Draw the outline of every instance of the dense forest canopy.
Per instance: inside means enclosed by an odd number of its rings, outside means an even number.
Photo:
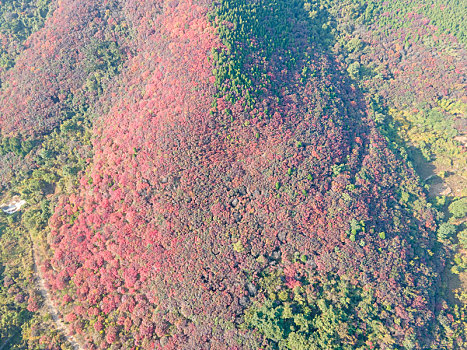
[[[266,0],[152,0],[130,1],[108,0],[0,0],[0,343],[0,349],[323,349],[460,349],[466,346],[467,227],[466,82],[466,9],[462,1]]]

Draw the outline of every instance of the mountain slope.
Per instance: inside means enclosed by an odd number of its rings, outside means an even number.
[[[195,348],[200,342],[211,348],[273,346],[334,348],[364,346],[372,342],[380,344],[415,344],[428,340],[422,334],[433,323],[438,264],[431,256],[433,217],[423,206],[423,198],[409,169],[389,151],[366,112],[362,97],[342,73],[338,62],[325,50],[331,39],[323,27],[324,10],[316,21],[301,1],[290,6],[268,1],[258,3],[225,1],[207,21],[208,4],[164,3],[154,22],[154,30],[121,78],[120,87],[111,93],[121,96],[97,125],[93,161],[77,195],[63,198],[52,219],[51,247],[55,254],[46,264],[52,287],[65,303],[64,316],[92,344],[148,345],[152,342],[174,348]],[[285,320],[274,326],[259,310],[271,302]],[[413,213],[399,204],[404,196],[419,196],[420,211]],[[267,278],[279,277],[278,290],[268,294]],[[329,289],[348,298],[354,302],[337,301]],[[222,43],[215,39],[213,24],[217,27]],[[286,19],[288,26],[268,26]],[[284,315],[286,305],[297,319]],[[370,312],[359,309],[365,305],[375,308]],[[297,330],[299,317],[307,321]]]
[[[369,349],[375,348],[418,349],[462,346],[462,326],[442,299],[441,275],[449,252],[436,230],[441,215],[430,205],[404,150],[393,141],[386,103],[405,109],[414,101],[435,105],[438,96],[458,98],[462,95],[462,60],[454,54],[439,58],[426,46],[407,40],[424,60],[398,44],[414,28],[386,29],[385,2],[372,10],[361,2],[249,0],[193,1],[87,1],[64,0],[50,5],[53,10],[40,30],[31,35],[13,67],[1,72],[0,119],[0,184],[8,196],[18,194],[29,204],[13,216],[0,216],[0,238],[9,244],[18,236],[18,246],[25,252],[32,239],[42,260],[39,267],[54,306],[62,315],[67,332],[87,348],[244,349]],[[40,318],[39,296],[31,284],[23,331],[16,322],[5,334],[17,333],[30,340],[16,343],[58,348],[59,336],[39,336],[43,330],[29,320]],[[0,260],[0,292],[10,297],[34,273],[11,264],[22,256],[5,250]],[[438,72],[424,72],[420,82],[416,73],[431,62],[444,67]],[[15,298],[16,314],[25,314],[25,296]],[[393,5],[389,19],[398,18],[398,4]],[[416,81],[416,90],[403,90]],[[419,15],[406,14],[420,23]]]

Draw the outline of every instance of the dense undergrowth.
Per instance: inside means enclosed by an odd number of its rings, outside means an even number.
[[[125,24],[119,23],[120,19],[113,21],[110,16],[110,11],[117,16],[115,3],[96,8],[94,14],[104,13],[114,26],[96,36],[96,28],[89,24],[90,19],[80,13],[80,9],[92,10],[66,1],[52,15],[53,22],[45,25],[44,31],[55,31],[64,24],[59,20],[71,13],[74,20],[73,25],[91,29],[87,34],[89,38],[80,56],[80,67],[76,68],[73,64],[59,66],[64,77],[72,76],[75,69],[83,75],[83,85],[72,91],[68,91],[63,101],[53,100],[47,106],[32,103],[25,95],[31,91],[16,91],[17,96],[27,101],[25,105],[13,110],[6,109],[4,123],[11,122],[18,116],[33,129],[10,125],[15,132],[8,133],[8,128],[2,128],[4,134],[0,148],[0,190],[3,202],[15,195],[20,195],[28,204],[24,213],[19,212],[11,216],[0,213],[0,231],[3,249],[0,261],[2,294],[0,306],[2,310],[0,339],[8,342],[9,348],[58,348],[65,343],[64,339],[56,330],[47,310],[41,307],[44,301],[36,289],[37,278],[33,274],[32,240],[36,240],[36,250],[44,234],[58,196],[63,193],[72,193],[79,183],[77,175],[86,168],[88,158],[92,156],[90,138],[94,107],[103,90],[120,70],[123,60],[123,41],[129,34]],[[68,37],[56,42],[56,53],[44,48],[42,38],[32,37],[18,60],[18,65],[3,73],[6,81],[3,85],[3,94],[9,94],[9,79],[24,79],[29,82],[22,84],[38,91],[51,88],[51,81],[55,84],[54,88],[64,91],[67,79],[49,80],[51,70],[57,69],[57,61],[72,60],[71,50],[76,50],[75,43]],[[36,74],[28,75],[28,71],[24,72],[24,64],[34,64],[34,69],[47,72],[43,81]],[[57,115],[56,121],[45,128],[40,128],[47,120],[45,116]],[[114,29],[122,27],[120,41],[116,38]],[[32,112],[35,118],[32,122],[24,116]],[[40,114],[38,107],[44,108],[44,114]],[[37,118],[41,119],[41,123],[37,123]],[[41,60],[37,56],[46,58]]]
[[[1,2],[0,7],[0,40],[1,44],[0,51],[0,74],[14,66],[16,58],[24,49],[24,42],[35,32],[43,26],[48,14],[51,13],[50,0],[35,0],[31,1],[17,0],[6,0]]]
[[[422,19],[421,31],[426,26],[433,25],[436,29],[436,34],[450,34],[465,45],[467,41],[467,30],[463,23],[467,13],[467,9],[463,5],[461,0],[455,0],[445,1],[435,0],[415,2],[406,0],[386,1],[379,0],[374,2],[360,1],[360,9],[359,14],[364,23],[376,23],[383,26],[390,26],[391,28],[408,26],[418,19]],[[416,40],[420,39],[420,33],[414,33]],[[358,4],[358,1],[353,2]]]
[[[425,162],[441,159],[455,171],[465,164],[465,152],[458,141],[463,81],[459,77],[465,66],[459,56],[445,52],[446,30],[463,41],[463,26],[445,22],[457,4],[452,3],[443,15],[424,5],[417,9],[440,27],[420,27],[425,18],[399,9],[399,3],[376,4],[372,9],[358,1],[220,1],[217,5],[207,1],[78,2],[69,0],[61,3],[9,70],[2,73],[0,175],[2,193],[18,194],[29,202],[25,212],[0,217],[2,250],[0,269],[3,339],[12,336],[12,348],[58,347],[64,338],[47,331],[47,316],[33,287],[31,238],[39,249],[44,261],[38,262],[65,322],[85,348],[200,348],[259,348],[284,349],[459,348],[465,345],[465,311],[448,299],[442,284],[445,268],[462,274],[464,251],[458,252],[453,266],[449,261],[464,241],[465,200],[427,195],[416,172],[420,152]],[[386,27],[399,19],[393,13],[414,18],[408,26]],[[16,250],[8,249],[16,240]]]

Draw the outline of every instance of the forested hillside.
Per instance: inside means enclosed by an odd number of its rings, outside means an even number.
[[[467,260],[466,203],[466,96],[465,8],[460,1],[437,1],[229,0],[53,1],[0,1],[0,138],[0,320],[0,348],[23,349],[201,349],[460,349],[466,346]],[[5,208],[21,199],[27,204],[11,215]]]

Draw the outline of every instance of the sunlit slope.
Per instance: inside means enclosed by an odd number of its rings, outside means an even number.
[[[52,289],[68,323],[90,344],[100,347],[121,347],[161,345],[170,348],[196,348],[201,344],[213,349],[270,347],[301,348],[356,348],[375,344],[424,345],[434,338],[425,334],[434,324],[434,301],[439,263],[433,253],[433,217],[411,171],[390,151],[367,114],[363,98],[327,49],[333,39],[326,29],[326,11],[298,0],[286,6],[277,1],[223,1],[217,8],[206,2],[166,2],[150,10],[140,25],[137,54],[128,63],[118,86],[102,98],[107,107],[95,126],[94,155],[77,194],[63,197],[51,221],[50,256],[44,266]]]

